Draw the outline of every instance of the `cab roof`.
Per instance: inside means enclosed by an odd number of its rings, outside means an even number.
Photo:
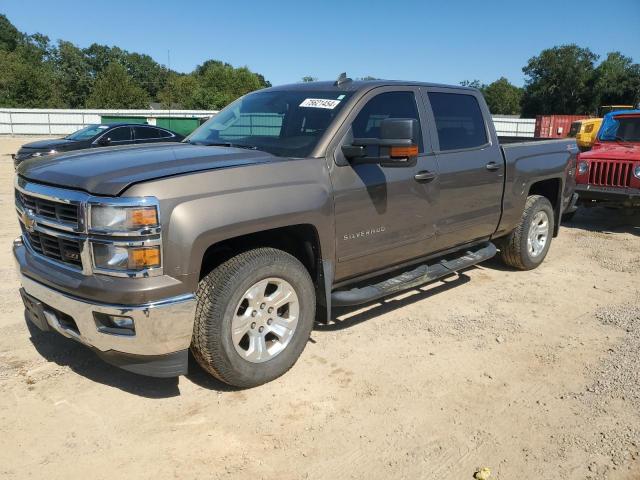
[[[457,85],[451,85],[423,82],[395,80],[348,80],[338,84],[336,81],[325,81],[303,82],[281,85],[265,89],[261,91],[293,90],[308,91],[329,91],[334,90],[337,92],[354,92],[362,90],[369,90],[376,87],[393,86],[416,86],[429,87],[452,88],[471,91],[478,91],[474,88]]]

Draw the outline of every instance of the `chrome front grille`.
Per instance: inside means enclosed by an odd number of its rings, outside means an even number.
[[[82,252],[82,242],[78,239],[72,239],[55,236],[35,230],[31,232],[27,231],[23,224],[22,228],[23,234],[23,238],[26,238],[31,248],[37,253],[51,259],[82,270],[81,250]]]
[[[22,237],[25,247],[40,259],[88,275],[99,274],[128,277],[145,277],[162,275],[162,267],[131,271],[113,271],[96,268],[93,259],[93,249],[96,244],[111,244],[123,247],[139,247],[162,245],[161,226],[156,226],[139,230],[110,232],[103,229],[93,227],[88,220],[91,209],[97,205],[124,206],[154,205],[158,211],[157,200],[153,197],[129,198],[123,197],[109,198],[90,195],[88,193],[29,182],[21,177],[17,177],[15,188],[15,205],[22,231]]]
[[[79,225],[79,209],[78,205],[54,201],[38,197],[16,190],[16,200],[26,209],[30,210],[37,215],[65,225],[77,229]]]

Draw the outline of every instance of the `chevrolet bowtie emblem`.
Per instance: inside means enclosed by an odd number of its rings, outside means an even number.
[[[22,215],[22,219],[26,230],[30,233],[34,232],[37,225],[34,212],[30,209],[26,209]]]

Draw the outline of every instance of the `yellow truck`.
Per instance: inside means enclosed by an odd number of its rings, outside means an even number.
[[[575,137],[578,147],[583,151],[590,150],[596,138],[596,137],[602,122],[602,118],[591,118],[574,121],[571,125],[568,137]]]

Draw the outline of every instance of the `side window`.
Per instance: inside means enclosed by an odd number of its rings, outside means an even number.
[[[128,127],[119,127],[115,128],[106,134],[106,137],[110,138],[112,143],[113,142],[128,141],[132,140],[131,133],[131,129]]]
[[[160,138],[160,135],[158,129],[151,127],[134,127],[135,136],[136,140],[152,139],[156,139]]]
[[[168,138],[173,136],[171,133],[165,130],[158,129],[159,133],[159,137],[164,138]]]
[[[429,92],[428,95],[434,116],[441,151],[479,147],[488,143],[484,119],[477,100],[473,95],[447,93]]]
[[[409,91],[400,91],[396,92],[389,92],[380,94],[371,99],[362,109],[352,123],[353,136],[356,138],[379,138],[381,121],[387,118],[409,118],[418,120],[418,140],[419,152],[423,152],[423,142],[419,116],[414,93]]]

